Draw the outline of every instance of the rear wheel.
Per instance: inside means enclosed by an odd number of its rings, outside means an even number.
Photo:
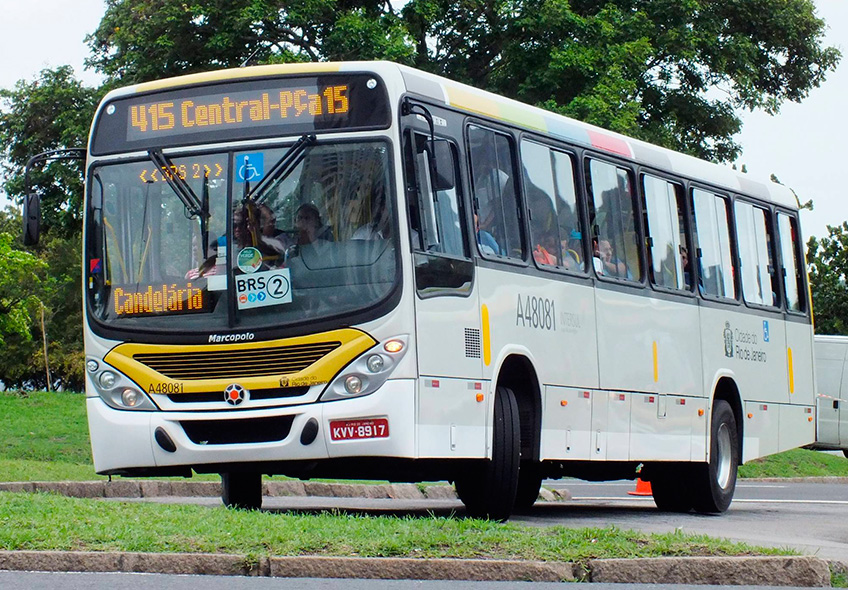
[[[530,510],[533,506],[538,498],[543,478],[540,467],[537,463],[529,462],[525,462],[520,465],[516,497],[514,506],[515,512],[525,512]]]
[[[260,510],[262,503],[262,487],[261,474],[252,472],[243,473],[238,472],[221,473],[222,483],[222,500],[225,506],[229,508],[249,510]]]
[[[848,458],[848,449],[843,449],[842,451],[844,456],[847,458]]]
[[[469,516],[504,521],[508,519],[514,507],[519,477],[520,427],[517,402],[511,389],[499,386],[496,391],[494,413],[492,452],[491,460],[483,462],[456,478],[455,482],[457,494],[466,507]]]
[[[737,475],[739,452],[739,440],[736,419],[730,406],[725,400],[716,400],[713,406],[710,443],[710,458],[708,463],[694,465],[693,490],[693,507],[698,513],[720,513],[727,510],[733,497]]]

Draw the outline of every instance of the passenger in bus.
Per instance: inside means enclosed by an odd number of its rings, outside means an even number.
[[[568,235],[568,239],[562,240],[561,243],[563,266],[569,270],[582,270],[581,253],[583,249],[582,244],[582,233],[576,229],[572,229]]]
[[[265,203],[247,208],[247,228],[250,244],[260,250],[264,262],[273,266],[280,265],[284,262],[286,249],[290,246],[290,241],[284,232],[276,228],[276,216],[274,211]],[[240,247],[245,247],[236,235]]]
[[[386,205],[384,193],[380,187],[374,187],[372,191],[371,221],[357,228],[351,237],[352,240],[366,240],[387,239],[390,237],[391,225],[391,218],[390,213]]]
[[[632,276],[625,263],[615,256],[612,245],[609,240],[595,238],[593,241],[593,247],[594,265],[598,274],[611,277],[632,279]]]
[[[301,247],[320,241],[327,241],[328,228],[323,224],[320,213],[315,205],[308,203],[304,203],[297,208],[295,215],[295,226],[297,233],[295,240],[295,244],[289,247],[286,252],[286,260],[298,255]]]
[[[559,262],[556,253],[556,236],[552,233],[546,233],[541,236],[540,243],[537,243],[533,251],[534,260],[540,265],[559,266]]]
[[[492,234],[480,227],[479,216],[475,211],[474,216],[476,236],[478,244],[482,253],[492,255],[501,255],[506,254],[504,253]]]

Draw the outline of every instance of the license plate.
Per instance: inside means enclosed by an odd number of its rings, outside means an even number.
[[[342,440],[351,440],[381,438],[387,438],[389,435],[389,429],[388,420],[383,418],[378,419],[356,420],[348,420],[330,421],[330,429],[331,439],[335,441]]]

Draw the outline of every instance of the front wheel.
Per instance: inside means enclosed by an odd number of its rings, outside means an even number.
[[[695,466],[693,482],[693,504],[695,511],[703,513],[721,513],[727,510],[732,500],[736,482],[740,447],[736,419],[730,405],[725,400],[716,400],[713,406],[710,442],[710,458],[708,463]]]
[[[221,473],[222,483],[222,501],[227,508],[250,510],[260,510],[262,503],[262,488],[261,473],[247,472],[248,473],[234,472],[230,473]]]
[[[518,407],[514,393],[507,387],[498,386],[496,389],[491,460],[483,462],[456,478],[455,485],[458,496],[465,505],[468,516],[504,521],[508,519],[514,507],[519,476],[520,426]]]

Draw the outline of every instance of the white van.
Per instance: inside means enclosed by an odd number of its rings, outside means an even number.
[[[811,448],[820,449],[841,450],[848,458],[848,361],[848,336],[827,336],[821,335],[814,338],[817,391],[817,413],[818,417],[816,442]]]

